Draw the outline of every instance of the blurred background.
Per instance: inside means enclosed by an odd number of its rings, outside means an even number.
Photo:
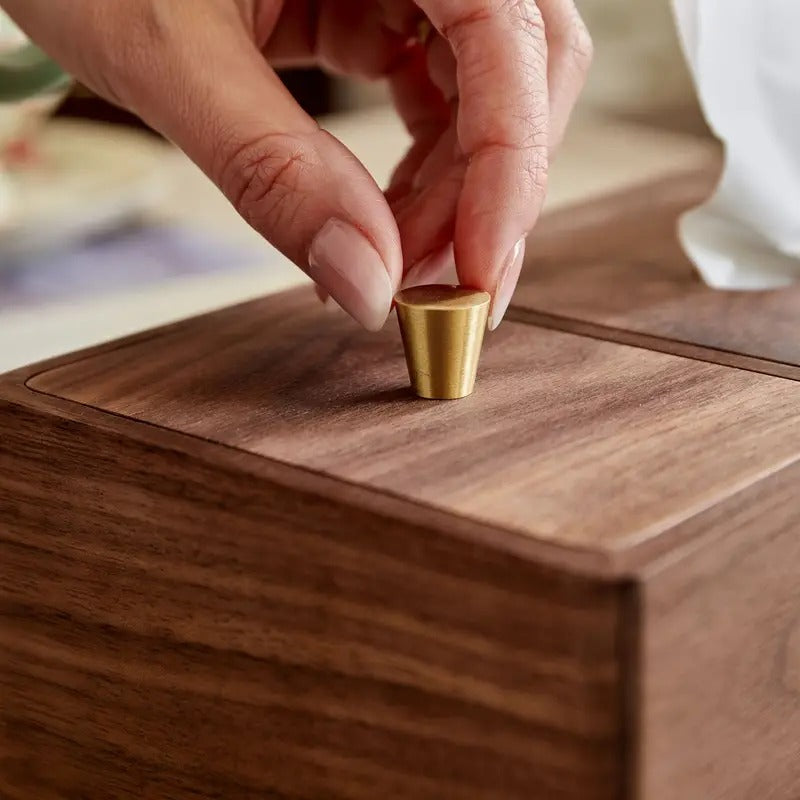
[[[0,371],[304,282],[304,275],[248,228],[194,165],[131,116],[101,101],[81,86],[45,78],[35,99],[0,102]],[[579,7],[595,40],[595,63],[581,106],[553,170],[546,211],[579,202],[702,162],[715,146],[704,124],[680,50],[668,0],[579,0]],[[331,78],[313,69],[281,75],[301,104],[359,156],[382,184],[409,142],[380,84],[360,85]],[[0,21],[0,55],[25,44],[8,20]]]

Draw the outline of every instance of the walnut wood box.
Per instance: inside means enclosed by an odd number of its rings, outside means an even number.
[[[395,323],[375,336],[321,310],[306,290],[235,307],[0,378],[0,797],[10,800],[65,798],[305,798],[453,800],[710,800],[791,800],[800,794],[800,291],[735,294],[710,292],[697,281],[674,240],[675,215],[708,193],[712,175],[684,175],[547,218],[538,229],[526,275],[507,322],[487,341],[476,395],[450,404],[411,398]]]

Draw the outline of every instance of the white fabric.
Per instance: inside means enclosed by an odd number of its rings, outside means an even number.
[[[718,288],[753,289],[782,286],[800,278],[800,42],[800,0],[672,0],[684,48],[708,123],[725,146],[724,172],[716,192],[705,205],[684,215],[679,227],[682,244],[707,283]]]

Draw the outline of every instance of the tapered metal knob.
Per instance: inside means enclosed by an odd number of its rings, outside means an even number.
[[[431,285],[414,287],[401,291],[395,298],[397,312],[411,384],[417,395],[430,399],[458,399],[471,394],[474,388],[480,354],[487,322],[490,300],[488,293],[455,286]]]

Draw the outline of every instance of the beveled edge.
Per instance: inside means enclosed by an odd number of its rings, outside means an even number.
[[[781,486],[787,473],[800,472],[800,463],[784,464],[745,487],[737,487],[708,507],[690,512],[688,516],[667,522],[658,534],[620,548],[588,546],[548,541],[509,528],[434,508],[420,501],[287,462],[250,453],[230,446],[81,403],[36,387],[36,379],[55,369],[62,368],[110,351],[141,343],[206,315],[199,316],[48,360],[0,375],[0,400],[30,408],[44,415],[73,420],[117,431],[123,436],[199,458],[208,463],[220,462],[232,468],[349,505],[392,517],[470,542],[481,543],[568,573],[589,576],[602,581],[636,580],[658,568],[658,564],[681,558],[683,553],[690,553],[706,539],[701,521],[729,504],[737,504],[750,492],[768,492]],[[309,302],[313,302],[306,286],[273,296],[280,302],[287,296],[306,292]],[[532,322],[512,320],[508,323],[540,327]],[[262,298],[237,305],[242,306],[263,302]],[[627,341],[629,346],[651,347]]]
[[[492,297],[486,292],[456,285],[432,284],[407,288],[398,292],[394,299],[396,304],[410,309],[430,311],[443,311],[468,310],[488,306]]]

